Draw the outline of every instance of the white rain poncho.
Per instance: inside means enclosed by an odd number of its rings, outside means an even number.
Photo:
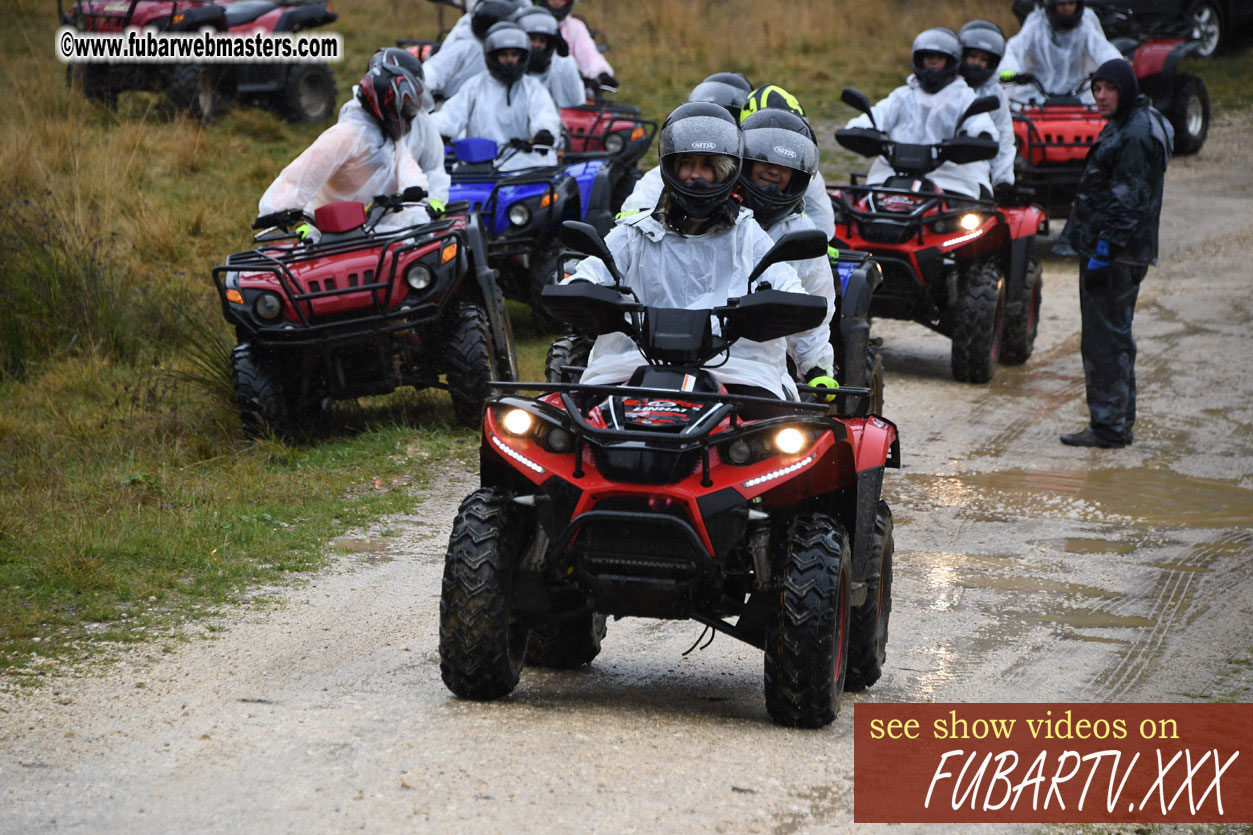
[[[999,67],[1000,72],[1027,73],[1034,75],[1049,93],[1069,93],[1105,61],[1123,57],[1121,53],[1106,39],[1097,16],[1092,9],[1086,7],[1080,24],[1070,31],[1055,32],[1050,25],[1044,9],[1036,9],[1027,16],[1019,33],[1008,40],[1005,55]],[[1039,101],[1041,97],[1037,88],[1029,85],[1013,85],[1009,95],[1016,101]],[[1089,90],[1082,96],[1089,104],[1093,101]]]
[[[658,220],[645,212],[618,221],[605,240],[627,287],[631,287],[645,305],[690,309],[711,309],[748,293],[747,276],[772,246],[771,237],[760,228],[749,210],[742,210],[733,227],[698,236],[682,236],[664,227]],[[786,398],[796,398],[797,391],[787,372],[785,338],[762,343],[741,339],[731,346],[726,364],[709,369],[720,382],[760,387]],[[648,364],[636,346],[625,334],[615,333],[597,338],[581,381],[586,384],[615,384],[627,381],[636,368]],[[789,264],[775,264],[760,277],[775,289],[792,292],[805,292],[795,270]],[[590,256],[581,261],[575,273],[564,281],[586,280],[612,286],[612,278],[601,260]]]
[[[552,96],[558,109],[584,104],[588,100],[584,83],[574,59],[568,56],[553,55],[549,66],[544,73],[532,73],[533,77],[541,81]]]
[[[544,85],[536,77],[524,76],[508,87],[484,71],[469,82],[432,117],[438,133],[453,140],[469,137],[480,137],[495,140],[503,149],[511,139],[533,139],[539,131],[547,130],[559,145],[562,134],[562,126],[556,105]],[[553,154],[536,151],[514,153],[499,168],[510,171],[557,164]]]
[[[834,312],[835,295],[834,278],[830,262],[825,255],[818,258],[789,262],[797,272],[805,292],[827,300],[827,312],[822,323],[809,331],[787,337],[788,352],[796,366],[797,373],[802,376],[815,367],[820,368],[826,375],[832,375],[834,367],[834,352],[830,340],[831,319]],[[793,212],[777,220],[767,231],[773,241],[777,241],[790,232],[816,229],[812,219],[803,213]]]
[[[369,204],[375,196],[396,194],[413,185],[427,190],[430,183],[403,140],[394,143],[384,135],[376,120],[358,107],[342,109],[337,124],[326,130],[302,153],[283,170],[261,197],[258,207],[259,216],[296,207],[312,214],[317,207],[336,201],[358,201]],[[412,205],[401,212],[390,215],[378,228],[382,230],[425,222],[429,219],[424,209]]]
[[[570,56],[575,59],[578,69],[582,76],[591,79],[598,79],[601,74],[614,75],[612,67],[603,56],[591,35],[586,23],[570,14],[561,21],[559,31],[569,47]]]
[[[444,146],[439,134],[433,125],[431,115],[421,111],[413,121],[409,131],[403,139],[411,154],[429,181],[426,189],[430,197],[444,202],[448,202],[451,178],[444,166]],[[341,119],[346,111],[353,110],[361,111],[361,107],[355,96],[341,107],[340,115]]]
[[[469,80],[486,71],[486,65],[482,42],[472,36],[467,39],[460,39],[452,43],[443,45],[439,51],[422,63],[427,89],[445,98],[452,98],[461,88]]]
[[[911,75],[905,85],[897,88],[885,99],[872,107],[875,125],[890,136],[893,141],[910,144],[934,144],[957,135],[959,118],[978,96],[959,76],[935,94],[924,92],[915,76]],[[980,197],[980,187],[991,188],[989,163],[984,161],[962,165],[946,162],[926,176],[941,190],[976,198]],[[988,113],[970,117],[961,126],[961,133],[973,136],[985,134],[999,141],[998,130]],[[872,185],[882,183],[895,173],[887,161],[880,157],[875,159],[868,173],[866,182]],[[863,113],[848,122],[847,127],[872,127],[871,119]]]
[[[802,208],[814,225],[830,238],[835,234],[834,213],[825,183],[820,172],[815,172],[806,191]],[[644,174],[636,184],[632,192],[623,203],[619,213],[624,216],[655,208],[660,198],[664,185],[659,167],[655,167]]]
[[[994,77],[975,91],[976,97],[993,96],[997,98],[1000,104],[997,110],[990,113],[996,126],[998,134],[999,150],[997,155],[990,163],[990,173],[993,186],[1000,184],[1013,185],[1015,180],[1014,169],[1014,161],[1016,154],[1015,138],[1012,115],[1010,111],[1008,96],[1004,88]]]

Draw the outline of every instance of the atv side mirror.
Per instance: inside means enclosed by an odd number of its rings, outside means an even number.
[[[869,116],[873,125],[875,124],[870,102],[867,96],[862,92],[853,88],[845,87],[841,94],[841,101],[851,107]]]
[[[957,164],[963,164],[995,158],[999,150],[999,143],[989,137],[981,135],[977,137],[963,136],[954,137],[943,141],[938,148],[938,155],[939,159]]]
[[[782,262],[822,257],[827,255],[827,238],[821,231],[814,229],[788,233],[776,242],[759,263],[753,269],[748,278],[749,288],[769,267]]]
[[[999,108],[1000,104],[999,99],[995,96],[990,95],[979,97],[973,101],[959,119],[958,124],[959,125],[972,116],[995,111]]]
[[[624,283],[605,241],[591,224],[578,221],[568,220],[562,223],[560,238],[563,245],[577,252],[599,258],[604,264],[618,285]]]

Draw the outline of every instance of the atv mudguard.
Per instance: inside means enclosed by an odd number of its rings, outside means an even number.
[[[1046,214],[1034,205],[1011,211],[1002,211],[1011,239],[1011,244],[1008,268],[1007,314],[1017,314],[1028,300],[1024,296],[1027,268],[1037,232],[1046,221]]]
[[[843,384],[858,386],[864,385],[866,369],[865,362],[870,330],[869,313],[873,293],[883,281],[882,270],[874,259],[868,257],[854,269],[841,293],[840,316],[838,331],[843,348]],[[846,401],[840,405],[852,410],[856,408],[855,401]]]
[[[875,516],[882,491],[884,468],[900,468],[900,453],[897,427],[892,422],[877,416],[869,416],[866,421],[855,453],[856,479],[856,491],[853,551],[853,576],[858,579],[864,577],[875,525]],[[864,601],[864,584],[859,592]],[[859,601],[854,600],[852,605],[860,605]]]
[[[492,339],[497,351],[508,351],[509,347],[506,343],[509,331],[505,324],[504,296],[500,289],[496,280],[496,272],[488,265],[487,246],[477,214],[468,214],[465,231],[469,246],[470,266],[474,274],[474,279],[488,315],[492,331]]]

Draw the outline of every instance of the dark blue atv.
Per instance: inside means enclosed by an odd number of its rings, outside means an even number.
[[[539,289],[555,281],[562,262],[563,250],[557,235],[564,220],[589,222],[601,234],[607,234],[613,223],[612,192],[616,174],[611,154],[604,152],[563,153],[559,156],[553,149],[516,142],[502,149],[494,140],[468,137],[451,144],[445,161],[451,175],[450,201],[466,201],[479,216],[487,242],[488,264],[498,272],[498,283],[506,296],[532,305],[532,320],[539,330],[552,331],[553,323],[539,305]],[[553,164],[513,171],[500,169],[520,152],[528,150],[544,151]]]

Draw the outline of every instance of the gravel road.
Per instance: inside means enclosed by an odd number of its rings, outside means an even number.
[[[57,671],[39,688],[0,693],[0,832],[548,832],[834,832],[852,827],[852,732],[855,703],[866,701],[1253,700],[1253,387],[1247,367],[1253,352],[1253,174],[1244,119],[1216,124],[1200,157],[1176,160],[1168,175],[1161,266],[1149,272],[1138,308],[1140,414],[1134,447],[1117,452],[1061,447],[1056,437],[1085,423],[1074,262],[1047,260],[1043,317],[1035,355],[1024,368],[1002,369],[988,387],[963,386],[949,380],[947,340],[906,323],[876,322],[889,370],[885,414],[899,423],[905,468],[888,474],[886,492],[896,514],[896,586],[888,666],[879,685],[848,698],[835,724],[819,732],[788,731],[772,726],[764,713],[761,653],[721,635],[706,649],[681,656],[702,630],[694,624],[631,620],[611,622],[602,655],[583,672],[526,671],[513,697],[490,705],[458,701],[440,682],[436,649],[439,581],[450,522],[460,498],[478,484],[474,472],[450,469],[413,517],[393,518],[334,543],[335,565],[300,585],[271,592],[278,604],[248,607],[192,629],[197,637],[166,652],[143,646],[97,671]]]

